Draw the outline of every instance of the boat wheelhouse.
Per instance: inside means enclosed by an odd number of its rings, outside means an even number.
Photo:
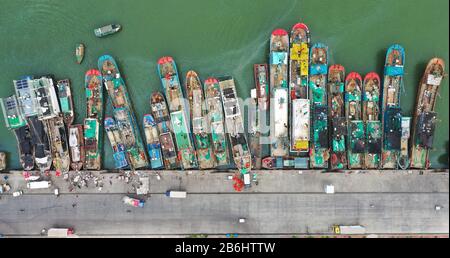
[[[17,98],[18,105],[24,117],[38,116],[38,105],[37,101],[33,87],[28,83],[32,80],[31,76],[26,76],[19,80],[14,80],[13,82]]]
[[[9,130],[14,130],[23,127],[27,125],[27,123],[22,112],[21,111],[19,107],[17,99],[15,95],[5,98],[1,99],[1,102],[0,102],[2,109],[6,126]]]
[[[34,95],[36,98],[38,109],[38,116],[40,120],[46,120],[58,117],[60,113],[60,109],[57,95],[54,86],[53,79],[48,77],[42,77],[38,79],[29,80],[28,82],[34,91]]]

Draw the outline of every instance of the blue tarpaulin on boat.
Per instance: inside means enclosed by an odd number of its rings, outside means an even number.
[[[402,66],[387,66],[389,67],[385,67],[385,71],[384,72],[386,76],[396,76],[403,75],[404,73],[404,67]]]
[[[328,71],[327,66],[326,64],[314,64],[316,65],[311,65],[311,69],[310,74],[313,75],[323,75],[327,74]]]
[[[279,64],[283,64],[287,65],[287,52],[272,52],[270,56],[270,64],[278,65]]]

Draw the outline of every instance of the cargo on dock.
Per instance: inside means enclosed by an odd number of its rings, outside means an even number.
[[[207,120],[205,105],[205,101],[203,91],[203,87],[199,77],[195,71],[188,71],[185,83],[185,89],[190,105],[190,120],[192,124],[192,131],[196,148],[198,161],[200,169],[210,169],[215,167],[215,161],[211,146],[210,131]]]
[[[67,78],[66,80],[61,80],[57,82],[57,91],[60,105],[61,113],[64,119],[64,121],[67,127],[68,127],[73,123],[74,119],[74,108],[72,95],[70,86],[70,82]]]
[[[401,120],[400,97],[401,90],[403,90],[404,85],[403,81],[405,57],[405,52],[403,47],[397,44],[393,44],[387,51],[385,63],[384,76],[383,91],[382,89],[383,97],[381,106],[382,122],[382,129],[383,135],[382,143],[381,168],[386,169],[396,169],[398,166],[398,162],[400,149],[401,133]]]
[[[159,137],[158,126],[155,120],[151,114],[145,114],[143,120],[144,132],[147,145],[147,149],[149,156],[152,169],[160,169],[164,167],[162,154],[161,145]]]
[[[180,166],[174,141],[172,126],[170,120],[170,114],[164,97],[162,93],[158,92],[154,92],[151,96],[150,102],[152,114],[158,127],[159,136],[163,157],[165,169],[169,170],[172,169],[178,169]]]
[[[127,155],[126,154],[126,149],[122,141],[120,132],[116,122],[113,117],[106,117],[104,120],[104,124],[105,130],[113,151],[113,156],[114,164],[116,169],[122,169],[128,167]]]
[[[184,98],[176,65],[172,57],[163,57],[158,60],[158,67],[157,65],[158,72],[166,98],[169,105],[172,126],[175,135],[179,158],[183,169],[193,169],[198,168],[198,164],[195,150],[193,146],[193,142],[191,137],[187,119],[188,115],[188,106]]]
[[[365,146],[366,139],[365,134],[364,123],[362,119],[362,105],[361,101],[362,95],[362,79],[361,75],[355,72],[352,72],[347,75],[345,83],[345,106],[348,130],[348,139],[347,143],[348,149],[348,157],[347,157],[349,169],[360,169],[364,168]]]
[[[310,55],[309,88],[310,102],[311,100],[312,123],[310,157],[311,168],[328,168],[329,156],[330,158],[329,150],[328,127],[328,103],[326,86],[328,70],[328,47],[321,43],[316,43],[311,48]]]
[[[76,171],[80,171],[83,168],[85,160],[84,138],[83,135],[83,125],[77,124],[78,125],[73,125],[69,126],[69,145],[71,161],[71,168]]]
[[[225,166],[230,164],[229,156],[229,149],[227,144],[227,140],[225,132],[224,115],[220,90],[219,81],[215,78],[209,78],[205,80],[204,87],[206,105],[207,113],[207,120],[210,126],[213,151],[217,166]]]
[[[331,144],[330,153],[330,168],[333,170],[341,170],[347,168],[346,139],[347,135],[347,122],[345,114],[345,68],[341,65],[333,65],[329,67],[328,78],[328,82],[327,86],[329,94],[328,95],[329,117],[331,124],[331,131],[329,135]]]
[[[418,89],[417,97],[412,126],[412,133],[411,162],[411,168],[417,168],[426,169],[430,168],[429,156],[429,152],[433,145],[434,134],[436,129],[437,114],[435,111],[436,98],[439,93],[439,89],[445,74],[445,63],[443,59],[439,58],[432,58],[429,62],[426,68]]]
[[[225,117],[225,123],[227,132],[232,149],[234,163],[243,175],[247,173],[251,170],[251,162],[252,158],[248,143],[244,129],[243,118],[239,104],[234,79],[231,77],[223,77],[219,79],[219,83]]]
[[[379,75],[373,72],[371,72],[365,76],[363,86],[363,118],[366,128],[366,148],[364,162],[365,168],[370,169],[375,169],[379,167],[381,154],[381,141],[382,133],[380,115],[380,97],[381,81]]]
[[[103,116],[104,109],[103,104],[103,96],[102,79],[100,71],[93,69],[86,72],[85,79],[85,84],[87,107],[86,118],[84,121],[84,131],[85,153],[85,169],[90,170],[100,170],[102,161],[101,157],[102,141],[103,136],[102,132]]]
[[[290,147],[289,140],[289,97],[288,74],[288,62],[289,40],[289,35],[284,29],[277,29],[272,32],[270,42],[270,85],[271,97],[273,100],[271,103],[271,124],[271,156],[276,157],[288,157]]]

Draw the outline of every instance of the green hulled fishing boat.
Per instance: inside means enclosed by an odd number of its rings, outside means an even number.
[[[328,125],[328,103],[326,87],[328,70],[328,47],[321,43],[316,43],[311,47],[310,58],[309,89],[310,93],[312,116],[312,136],[310,154],[310,160],[311,168],[328,168],[329,152]]]
[[[205,80],[204,87],[206,105],[207,113],[207,120],[210,126],[212,142],[213,152],[216,162],[217,166],[224,166],[229,165],[229,151],[225,134],[224,115],[223,111],[221,95],[220,91],[219,82],[216,78],[209,78]]]
[[[193,169],[198,168],[198,164],[196,154],[191,137],[187,119],[188,106],[186,105],[180,82],[176,65],[172,57],[163,57],[158,60],[158,67],[157,65],[158,72],[167,101],[169,105],[172,127],[173,128],[179,153],[178,154],[183,169]]]
[[[86,72],[85,81],[87,104],[87,108],[86,117],[84,121],[84,131],[85,153],[85,168],[89,170],[100,170],[101,168],[102,133],[103,115],[104,110],[103,103],[103,96],[102,79],[100,71],[93,69]]]
[[[381,83],[379,75],[373,72],[366,75],[364,79],[363,88],[363,119],[365,123],[366,129],[366,147],[364,164],[366,169],[374,169],[378,168],[380,163],[381,149],[381,143],[382,133],[380,117],[380,95]]]
[[[73,123],[74,119],[74,108],[72,95],[70,86],[70,82],[67,78],[66,80],[61,80],[57,82],[57,90],[61,111],[62,115],[64,119],[64,121],[67,127],[68,127]]]
[[[186,92],[190,105],[190,117],[192,124],[192,131],[197,152],[198,161],[200,169],[210,169],[215,167],[215,161],[213,153],[212,153],[210,136],[209,132],[210,130],[208,125],[205,107],[205,102],[203,92],[203,88],[200,79],[195,71],[188,71],[185,83]]]
[[[347,155],[346,148],[347,126],[347,122],[345,114],[345,68],[341,65],[333,65],[329,67],[328,78],[328,92],[329,114],[331,125],[330,140],[331,144],[330,153],[331,151],[330,160],[330,168],[333,170],[339,170],[347,168]]]

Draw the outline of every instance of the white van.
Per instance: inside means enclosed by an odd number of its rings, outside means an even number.
[[[185,198],[187,197],[187,193],[184,191],[167,191],[166,194],[167,197],[174,198]]]

